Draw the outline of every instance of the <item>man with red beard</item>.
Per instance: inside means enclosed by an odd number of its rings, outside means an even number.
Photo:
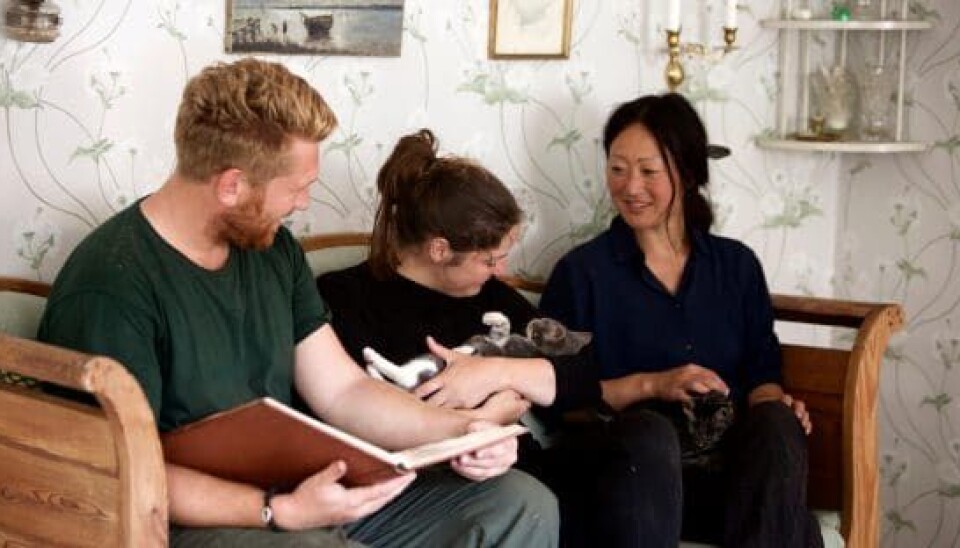
[[[410,395],[367,377],[345,352],[329,323],[329,312],[319,296],[301,248],[281,221],[295,210],[307,209],[319,166],[318,144],[335,128],[335,117],[320,95],[306,82],[278,64],[247,59],[208,67],[187,84],[177,116],[175,135],[177,167],[161,189],[111,218],[82,241],[58,275],[40,326],[40,340],[118,359],[137,378],[153,410],[161,433],[266,395],[289,404],[297,393],[319,418],[389,449],[399,449],[483,428],[462,413],[425,405]],[[343,462],[333,463],[290,491],[277,493],[222,479],[167,463],[171,546],[355,546],[367,543],[383,546],[556,546],[558,527],[556,500],[543,485],[510,467],[517,457],[515,439],[452,459],[450,467],[410,474],[367,487],[348,488],[339,483],[346,470]]]

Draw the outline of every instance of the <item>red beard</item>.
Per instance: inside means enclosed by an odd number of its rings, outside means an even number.
[[[270,247],[273,243],[277,230],[276,223],[263,216],[264,197],[262,192],[256,192],[249,200],[222,215],[220,221],[219,236],[233,245],[241,249],[249,249],[262,250]]]

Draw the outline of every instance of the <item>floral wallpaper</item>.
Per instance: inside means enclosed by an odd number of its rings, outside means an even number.
[[[745,240],[760,255],[773,289],[783,292],[902,302],[910,322],[891,346],[883,367],[881,413],[883,546],[957,546],[960,532],[960,286],[957,281],[960,238],[960,40],[960,5],[951,0],[909,0],[910,10],[936,22],[931,31],[911,33],[907,74],[909,136],[934,143],[929,153],[895,155],[850,155],[773,152],[756,148],[754,139],[775,126],[779,36],[758,23],[781,12],[778,0],[740,0],[738,50],[684,59],[688,77],[682,90],[702,112],[713,141],[731,147],[733,156],[714,162],[711,187],[721,233]],[[662,2],[635,0],[574,1],[572,52],[568,61],[492,61],[487,59],[488,0],[405,0],[401,57],[263,56],[284,63],[319,88],[340,117],[341,126],[322,147],[321,183],[313,192],[313,208],[289,219],[295,234],[368,229],[374,213],[376,172],[399,136],[423,126],[434,128],[445,151],[477,158],[502,178],[519,198],[527,214],[526,230],[511,267],[528,276],[545,276],[561,253],[605,228],[611,216],[604,186],[600,128],[612,106],[639,94],[663,91]],[[160,186],[173,166],[173,121],[181,89],[190,76],[211,62],[236,58],[223,52],[224,4],[217,0],[57,0],[63,11],[62,37],[48,45],[0,41],[0,272],[50,282],[77,242],[109,216]],[[684,40],[719,43],[722,1],[684,0]],[[823,53],[833,50],[829,40],[816,41]]]
[[[893,339],[882,368],[879,413],[881,434],[882,546],[960,546],[960,370],[960,278],[958,274],[960,243],[960,71],[960,3],[944,0],[928,3],[910,2],[910,10],[935,22],[932,30],[912,35],[916,42],[908,54],[907,95],[910,138],[933,143],[929,153],[845,157],[837,181],[841,193],[834,291],[842,297],[903,302],[909,322]]]

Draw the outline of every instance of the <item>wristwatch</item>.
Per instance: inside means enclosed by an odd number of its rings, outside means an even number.
[[[277,494],[277,490],[274,488],[269,488],[264,492],[263,505],[261,509],[260,516],[263,524],[272,531],[277,532],[283,531],[275,523],[273,510],[271,506],[271,499]]]

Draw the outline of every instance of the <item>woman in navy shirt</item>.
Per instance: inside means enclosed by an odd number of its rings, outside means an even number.
[[[714,215],[702,192],[708,181],[706,129],[695,111],[681,95],[644,96],[615,109],[604,128],[608,191],[619,214],[605,233],[568,253],[554,269],[540,304],[542,311],[575,329],[593,331],[595,355],[601,367],[603,400],[616,412],[614,422],[630,417],[637,440],[628,450],[648,455],[648,466],[632,480],[649,509],[636,518],[649,520],[641,543],[645,546],[676,546],[680,537],[730,546],[822,546],[818,527],[805,506],[807,454],[804,434],[812,428],[803,403],[782,392],[779,342],[773,331],[772,305],[760,263],[751,250],[738,241],[709,234]],[[736,407],[736,420],[718,443],[718,465],[707,467],[681,465],[678,431],[663,412],[710,391],[728,395]]]

